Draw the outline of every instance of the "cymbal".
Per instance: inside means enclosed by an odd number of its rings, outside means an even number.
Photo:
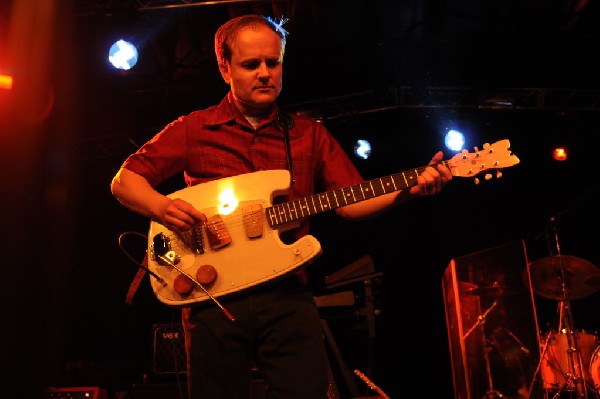
[[[588,261],[574,256],[564,255],[559,255],[542,258],[530,263],[530,271],[533,289],[535,293],[541,296],[556,300],[569,299],[578,299],[590,295],[600,289],[600,270],[595,265]],[[563,284],[561,269],[564,270],[564,284],[568,295],[565,299],[562,288]]]

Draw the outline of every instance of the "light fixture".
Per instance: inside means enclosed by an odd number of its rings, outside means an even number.
[[[370,157],[372,149],[371,145],[369,141],[364,139],[358,139],[355,144],[354,147],[354,153],[358,158],[366,160]]]
[[[124,70],[129,70],[135,66],[138,60],[138,51],[135,45],[125,40],[120,39],[111,46],[109,50],[108,59],[112,66],[117,69]]]
[[[567,160],[568,154],[568,150],[564,147],[557,147],[553,149],[552,154],[553,158],[557,161],[563,161]]]

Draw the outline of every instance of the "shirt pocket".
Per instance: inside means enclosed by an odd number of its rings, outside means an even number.
[[[251,162],[247,158],[237,151],[230,148],[211,146],[212,147],[199,146],[188,150],[188,175],[198,178],[210,179],[234,176],[239,174],[251,172],[252,168]]]

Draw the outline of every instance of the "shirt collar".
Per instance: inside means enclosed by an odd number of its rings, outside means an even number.
[[[209,126],[214,126],[228,123],[235,120],[239,123],[244,123],[240,121],[246,122],[244,117],[235,105],[232,92],[230,90],[226,96],[225,96],[217,107],[216,111],[206,123]],[[266,120],[269,122],[275,122],[278,110],[276,105]]]

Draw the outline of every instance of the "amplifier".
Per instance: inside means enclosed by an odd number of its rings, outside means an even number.
[[[156,324],[152,326],[153,334],[153,358],[152,365],[154,373],[162,375],[165,374],[176,374],[180,373],[185,374],[187,370],[183,326],[180,324]]]
[[[187,370],[184,333],[182,324],[165,323],[167,324],[156,324],[152,325],[153,337],[153,371],[155,374],[164,375],[181,373],[185,374]],[[168,391],[161,391],[155,386],[141,385],[139,386],[134,386],[131,399],[143,398],[147,399],[153,397],[148,395],[148,390],[157,394],[157,397],[168,398],[169,392],[171,394],[179,392],[179,387],[167,385],[160,387]],[[252,399],[261,399],[265,397],[266,391],[266,384],[262,375],[256,367],[253,367],[252,372],[253,386]],[[333,376],[330,376],[330,386],[328,394],[328,399],[338,399],[339,397]]]
[[[51,387],[45,389],[45,393],[42,399],[107,399],[107,390],[97,387]]]

